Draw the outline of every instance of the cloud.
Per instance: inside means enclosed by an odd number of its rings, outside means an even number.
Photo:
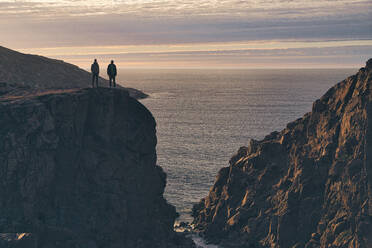
[[[34,0],[14,1],[0,0],[1,7],[0,14],[15,14],[23,13],[28,14],[33,13],[37,17],[47,16],[54,18],[61,16],[65,16],[75,15],[80,12],[82,14],[87,13],[104,12],[108,14],[130,14],[140,16],[166,17],[195,16],[248,16],[255,18],[265,18],[270,17],[274,14],[289,18],[308,16],[316,17],[333,15],[339,13],[348,13],[355,14],[364,12],[366,8],[371,9],[371,3],[367,0],[339,0],[335,1],[329,0],[299,0],[295,1],[279,0],[248,0],[244,1],[236,0],[219,0],[221,1],[209,0],[204,1],[194,0],[187,1],[179,0],[139,0],[135,1],[113,0],[64,0],[56,1]]]
[[[301,20],[279,19],[275,16],[270,19],[247,19],[236,17],[214,18],[208,17],[172,18],[138,18],[134,16],[119,15],[81,16],[62,19],[34,20],[25,20],[21,17],[11,21],[0,17],[0,25],[1,41],[5,46],[9,44],[17,48],[40,47],[73,46],[117,45],[140,44],[160,44],[214,42],[224,42],[279,39],[336,39],[340,40],[347,39],[372,39],[371,17],[365,15],[351,16],[346,15],[342,18],[329,18],[325,21],[302,18]]]
[[[132,45],[110,46],[95,46],[73,47],[55,47],[28,49],[21,50],[26,53],[43,54],[47,56],[70,55],[83,55],[87,56],[108,54],[106,55],[117,55],[121,54],[125,55],[132,54],[172,54],[210,52],[214,53],[219,52],[219,53],[235,51],[242,52],[262,52],[262,53],[274,51],[288,51],[296,49],[330,49],[345,49],[345,51],[349,48],[372,48],[372,40],[367,40],[321,41],[299,41],[289,40],[285,41],[281,40],[263,40],[259,41],[244,42],[206,43],[195,43],[173,44],[145,45]]]

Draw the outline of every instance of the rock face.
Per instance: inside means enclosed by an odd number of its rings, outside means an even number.
[[[0,98],[0,232],[3,238],[0,242],[7,242],[8,247],[47,248],[85,247],[90,248],[143,247],[193,247],[193,244],[174,233],[173,224],[177,214],[174,207],[168,204],[162,196],[166,182],[166,175],[160,167],[156,165],[156,141],[155,120],[149,111],[135,99],[131,98],[126,90],[101,88],[99,89],[88,89],[12,99]]]
[[[195,229],[204,234],[206,238],[215,243],[220,243],[222,247],[245,247],[298,248],[303,247],[372,248],[372,94],[371,90],[372,78],[372,60],[368,60],[366,67],[361,69],[356,75],[350,77],[333,87],[320,99],[313,104],[312,112],[289,124],[280,132],[274,132],[260,141],[252,140],[248,147],[241,147],[237,154],[231,158],[229,167],[221,169],[210,192],[193,210]]]
[[[59,60],[51,59],[45,57],[34,55],[23,54],[0,46],[0,96],[5,94],[22,95],[48,90],[57,89],[71,89],[91,87],[91,75],[88,71],[83,70],[76,66]],[[147,97],[147,95],[137,89],[127,88],[131,96],[138,99]],[[109,86],[108,81],[100,77],[99,82],[99,86]],[[100,75],[105,75],[106,65],[101,64],[101,70]]]

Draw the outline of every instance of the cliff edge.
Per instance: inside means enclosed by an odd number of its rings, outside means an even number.
[[[218,243],[223,247],[230,247],[313,248],[318,247],[347,248],[372,248],[372,95],[371,91],[372,77],[372,58],[359,72],[334,86],[322,97],[313,104],[312,112],[289,124],[280,132],[274,132],[260,141],[251,140],[249,147],[243,147],[230,159],[230,166],[220,170],[215,182],[208,195],[194,206],[193,212],[195,229],[201,232],[210,242]]]
[[[18,98],[0,98],[0,105],[0,243],[1,247],[54,248],[78,247],[101,248],[131,247],[135,248],[156,247],[193,247],[193,243],[176,234],[172,229],[177,214],[174,207],[168,204],[162,196],[166,182],[166,175],[160,167],[156,165],[156,140],[155,120],[147,109],[124,90],[99,88],[50,93]]]

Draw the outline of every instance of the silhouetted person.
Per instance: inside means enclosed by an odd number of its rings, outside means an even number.
[[[92,86],[94,89],[94,82],[96,82],[96,86],[98,89],[98,82],[99,70],[99,66],[97,62],[97,59],[94,59],[94,63],[91,65],[92,79]]]
[[[107,69],[107,73],[109,77],[109,83],[111,88],[112,82],[113,80],[113,87],[116,87],[116,83],[115,78],[117,74],[117,72],[116,65],[115,65],[113,60],[111,60],[111,64],[109,64]]]

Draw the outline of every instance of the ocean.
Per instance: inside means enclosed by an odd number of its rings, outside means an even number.
[[[349,76],[357,72],[357,69],[294,69],[286,70],[282,69],[250,70],[183,70],[119,70],[118,80],[123,86],[137,88],[151,96],[141,101],[153,114],[157,123],[157,133],[158,143],[157,147],[158,163],[167,173],[167,184],[165,192],[165,198],[176,207],[180,215],[179,221],[192,222],[191,212],[192,206],[207,195],[220,168],[228,166],[229,159],[242,146],[246,146],[250,139],[260,140],[266,135],[274,131],[280,131],[290,122],[302,117],[305,113],[311,111],[312,103],[323,95],[330,87]]]

